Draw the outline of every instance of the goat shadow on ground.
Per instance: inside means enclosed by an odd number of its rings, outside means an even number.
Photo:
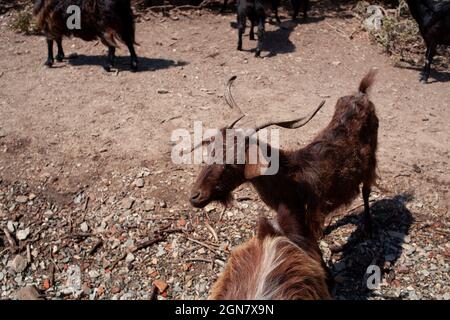
[[[188,62],[154,58],[138,57],[138,68],[137,72],[153,71],[163,69],[167,69],[173,67],[177,67],[184,66],[188,64]],[[77,66],[92,65],[102,67],[106,65],[107,59],[106,55],[101,55],[89,56],[80,54],[73,58],[68,59],[68,63],[73,66]],[[117,56],[114,69],[121,71],[130,71],[130,60],[129,56]]]
[[[371,206],[372,224],[373,229],[371,238],[364,238],[362,231],[362,212],[345,216],[324,230],[326,235],[338,228],[348,224],[358,225],[345,244],[335,251],[334,258],[338,258],[335,263],[329,266],[334,277],[339,276],[340,280],[336,282],[333,292],[336,299],[352,299],[364,300],[377,295],[376,291],[369,289],[367,285],[367,276],[373,275],[373,271],[366,275],[367,269],[370,265],[378,265],[381,271],[381,280],[385,279],[389,284],[395,277],[394,268],[403,251],[403,245],[414,219],[410,211],[406,208],[405,204],[413,199],[412,194],[402,194],[394,197],[376,201]],[[384,299],[394,299],[385,295]]]
[[[439,71],[432,67],[431,69],[430,76],[428,83],[429,84],[437,82],[450,82],[450,72],[443,71],[441,70]],[[400,65],[395,66],[398,68],[419,71],[417,76],[417,80],[418,82],[420,77],[422,70],[423,72],[423,67],[415,66],[412,65],[408,66]],[[430,79],[432,78],[433,80]]]
[[[264,36],[262,57],[273,57],[279,54],[283,54],[295,52],[296,48],[293,42],[289,39],[291,34],[296,28],[299,25],[311,23],[316,23],[323,20],[325,17],[309,17],[306,19],[302,18],[298,18],[295,20],[285,20],[284,17],[280,16],[282,21],[281,24],[277,24],[272,18],[267,20],[267,24],[278,25],[276,30],[266,31]],[[253,49],[243,49],[243,51],[254,52],[256,51],[257,37],[257,26],[255,26],[255,41],[249,40],[250,23],[247,21],[246,33],[243,39],[243,47],[251,47],[253,43]],[[232,28],[237,29],[237,22],[231,22],[230,25]]]

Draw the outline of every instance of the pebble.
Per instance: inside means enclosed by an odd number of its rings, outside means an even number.
[[[144,201],[144,210],[147,211],[153,211],[155,208],[155,201],[153,200],[148,199]]]
[[[86,222],[82,222],[84,223],[81,223],[80,228],[82,232],[87,232],[89,229],[88,224]]]
[[[136,187],[140,188],[144,187],[145,181],[144,183],[144,179],[140,178],[136,180],[134,184],[135,184]]]
[[[15,200],[18,203],[27,203],[28,201],[28,196],[17,196]]]
[[[27,229],[19,230],[16,235],[18,240],[25,240],[28,236],[30,234],[30,230],[29,228],[25,228]]]
[[[29,285],[25,287],[18,290],[15,294],[15,298],[18,300],[43,300],[40,295],[38,291],[34,285]]]
[[[125,260],[129,263],[134,261],[135,260],[135,256],[131,253],[128,253]]]
[[[130,198],[124,198],[121,202],[121,208],[126,209],[131,209],[134,203],[134,199]]]
[[[17,225],[17,222],[9,221],[7,223],[7,228],[9,232],[14,233]]]
[[[28,266],[28,262],[25,258],[20,255],[16,255],[8,264],[8,265],[14,272],[19,273],[23,272],[26,268]]]
[[[90,272],[89,270],[89,274],[88,272],[90,278],[98,278],[100,276],[99,272],[95,270],[91,270]]]
[[[159,202],[159,206],[162,208],[166,208],[167,206],[166,202],[162,200],[162,201]]]
[[[4,279],[4,273],[2,272],[0,272],[0,281]]]

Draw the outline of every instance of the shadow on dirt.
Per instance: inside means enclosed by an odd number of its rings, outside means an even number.
[[[188,64],[188,62],[154,58],[138,57],[138,72],[152,71],[171,68],[172,67],[179,67],[184,66]],[[86,56],[88,55],[78,55],[74,58],[68,59],[68,63],[73,66],[81,66],[90,65],[103,67],[106,63],[107,58],[106,55]],[[128,56],[123,56],[121,57],[117,57],[115,67],[116,68],[121,71],[130,71],[130,60]]]
[[[445,71],[441,70],[437,70],[432,67],[431,69],[430,78],[427,83],[444,82],[450,82],[450,72]],[[418,71],[417,81],[419,81],[420,75],[424,67],[420,66],[416,66],[412,65],[407,66],[403,65],[396,65],[397,68],[412,70]]]
[[[329,234],[338,228],[348,224],[352,224],[357,226],[356,230],[352,232],[345,244],[338,248],[329,247],[337,262],[331,265],[331,271],[337,279],[333,294],[338,299],[359,299],[363,300],[376,296],[376,292],[368,288],[368,283],[374,283],[366,277],[373,275],[373,271],[366,275],[368,267],[372,265],[379,266],[381,273],[381,278],[392,284],[395,279],[394,266],[404,250],[405,238],[409,231],[414,219],[410,211],[406,208],[405,204],[413,199],[409,193],[377,201],[371,205],[371,211],[373,223],[373,231],[370,239],[364,238],[362,231],[362,212],[345,216],[325,229],[325,234]],[[387,300],[391,297],[383,297]]]

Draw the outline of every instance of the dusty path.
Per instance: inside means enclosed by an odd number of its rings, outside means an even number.
[[[170,133],[177,128],[192,128],[194,120],[202,120],[211,127],[222,126],[232,115],[222,98],[225,82],[232,75],[238,75],[234,92],[237,101],[249,116],[249,123],[274,117],[285,118],[308,112],[325,98],[328,104],[306,128],[293,132],[282,132],[281,146],[296,147],[308,142],[330,119],[336,99],[355,90],[361,77],[372,67],[379,67],[379,76],[371,94],[380,118],[379,152],[380,190],[374,193],[375,211],[380,210],[380,237],[371,244],[371,261],[356,263],[368,244],[359,242],[349,255],[327,251],[332,244],[342,245],[356,228],[345,226],[327,236],[323,243],[331,267],[344,263],[344,269],[334,268],[338,278],[337,296],[344,298],[365,298],[369,293],[353,289],[366,266],[374,261],[385,268],[386,282],[379,295],[385,297],[449,298],[449,266],[448,219],[450,176],[450,71],[434,72],[429,85],[420,85],[418,70],[394,67],[393,62],[360,31],[352,40],[347,38],[358,26],[356,19],[344,18],[348,13],[322,15],[317,9],[308,23],[295,25],[285,21],[282,29],[268,24],[264,59],[255,59],[252,53],[235,51],[236,31],[230,27],[235,16],[211,13],[180,15],[178,19],[152,17],[136,26],[141,71],[135,74],[128,71],[128,57],[120,58],[119,73],[105,73],[101,67],[105,50],[101,45],[73,40],[65,40],[66,55],[76,52],[80,57],[56,65],[53,69],[44,68],[45,44],[43,38],[18,35],[1,25],[0,47],[0,227],[5,228],[8,221],[17,221],[19,229],[29,226],[37,242],[29,244],[35,249],[34,263],[19,278],[5,267],[12,256],[5,252],[0,259],[2,297],[10,297],[17,288],[32,282],[42,289],[48,276],[50,247],[58,247],[52,255],[59,267],[47,296],[58,296],[67,276],[64,270],[70,265],[81,265],[85,294],[103,298],[142,298],[148,296],[150,284],[159,277],[170,285],[165,295],[170,298],[203,298],[221,265],[187,261],[198,256],[213,260],[226,260],[226,250],[251,236],[256,215],[267,211],[250,188],[241,188],[237,195],[248,195],[256,201],[240,201],[222,224],[214,224],[220,209],[210,208],[210,223],[217,231],[219,239],[215,241],[205,227],[203,214],[190,208],[187,202],[187,191],[196,171],[194,166],[179,167],[170,162]],[[158,246],[144,250],[105,274],[104,268],[134,241],[138,242],[168,223],[188,228],[191,236],[222,245],[215,254],[175,234]],[[76,241],[59,237],[78,229],[82,221],[87,221],[91,235]],[[35,193],[38,199],[28,204],[15,203],[15,195]],[[85,253],[100,238],[105,242],[95,257]],[[137,189],[132,182],[142,176],[146,186]],[[257,44],[245,37],[244,48],[251,49]],[[120,200],[130,197],[136,200],[131,208]],[[37,227],[44,216],[46,220],[39,237]],[[400,220],[390,219],[394,211],[402,215]],[[123,47],[118,53],[127,56]]]

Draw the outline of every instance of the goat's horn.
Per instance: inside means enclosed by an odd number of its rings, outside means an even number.
[[[273,125],[288,129],[296,129],[304,126],[305,125],[314,118],[314,117],[318,112],[324,105],[325,104],[325,100],[319,104],[319,105],[310,115],[306,117],[302,117],[297,119],[284,121],[276,122],[271,121],[264,124],[255,128],[255,132]]]

